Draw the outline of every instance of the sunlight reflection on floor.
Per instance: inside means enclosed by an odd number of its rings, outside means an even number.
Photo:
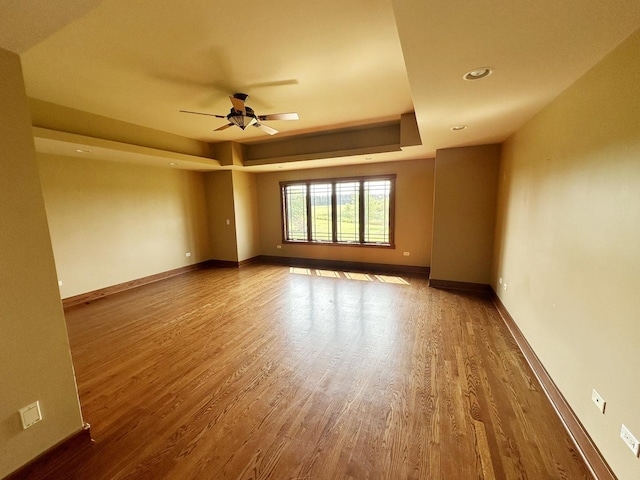
[[[375,275],[376,279],[384,283],[400,284],[405,285],[410,285],[407,281],[402,278],[397,276],[381,275]]]
[[[387,275],[371,275],[363,273],[349,272],[342,272],[327,270],[314,269],[298,267],[290,267],[290,273],[298,275],[315,276],[331,278],[343,278],[351,280],[371,282],[376,280],[383,283],[402,285],[410,285],[408,281],[399,276]]]
[[[323,277],[340,278],[340,274],[339,273],[335,271],[321,270],[316,270],[316,275],[319,276]]]

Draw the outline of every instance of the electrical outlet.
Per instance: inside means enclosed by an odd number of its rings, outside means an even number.
[[[281,249],[282,247],[283,246],[279,244],[277,245],[276,246],[277,249]]]
[[[499,277],[498,282],[499,285],[502,285],[503,284],[503,280],[502,277]]]
[[[403,255],[406,256],[410,256],[410,252],[403,252]]]
[[[594,388],[592,392],[591,398],[592,400],[598,408],[603,414],[605,413],[605,409],[606,403],[604,400],[598,393]]]
[[[22,423],[23,429],[27,429],[36,423],[42,420],[42,416],[40,408],[39,401],[37,401],[19,410],[20,416]]]
[[[58,280],[58,286],[60,286],[60,288],[63,284],[62,280]]]
[[[628,447],[630,448],[637,458],[640,451],[640,443],[634,436],[627,428],[624,424],[622,424],[620,436]]]
[[[507,282],[503,283],[503,287],[504,291],[507,291],[508,287],[507,283],[505,283]]]
[[[191,252],[186,252],[185,255],[186,257],[190,257],[191,256]]]

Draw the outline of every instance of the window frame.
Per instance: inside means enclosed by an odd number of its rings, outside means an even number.
[[[395,249],[395,204],[396,174],[348,177],[324,178],[302,180],[280,181],[281,232],[283,244],[308,245],[379,248]],[[365,222],[365,208],[364,204],[365,190],[365,182],[385,181],[390,181],[389,198],[389,208],[388,217],[389,243],[364,242]],[[337,242],[337,206],[336,183],[354,183],[359,182],[358,199],[359,240],[354,242]],[[331,184],[331,211],[332,241],[311,240],[313,236],[311,210],[311,188],[312,184]],[[288,205],[286,199],[286,188],[295,185],[306,185],[306,203],[307,240],[288,239],[288,221]]]

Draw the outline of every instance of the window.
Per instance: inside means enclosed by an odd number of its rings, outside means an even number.
[[[393,247],[393,223],[395,174],[390,176],[351,178],[281,183],[284,237],[284,242],[330,244],[378,246]]]
[[[330,184],[309,184],[311,213],[310,211],[311,226],[311,241],[332,241],[332,185]]]
[[[306,206],[307,200],[307,185],[303,184],[301,185],[292,185],[286,189],[285,196],[286,212],[287,238],[291,240],[301,240],[306,241],[308,237],[307,220],[307,210]]]

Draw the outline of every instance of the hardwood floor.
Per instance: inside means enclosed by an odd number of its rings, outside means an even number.
[[[402,276],[408,284],[384,282],[374,275],[333,278],[279,266],[252,265],[237,269],[213,269],[192,272],[68,310],[66,314],[83,414],[96,441],[81,457],[60,458],[25,477],[61,479],[505,479],[579,479],[591,477],[488,297],[429,289],[426,278]]]

